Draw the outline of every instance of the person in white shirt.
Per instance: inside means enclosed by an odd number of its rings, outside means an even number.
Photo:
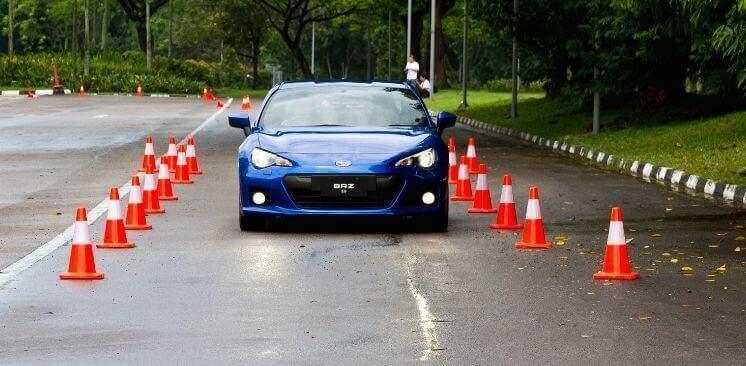
[[[416,88],[419,69],[419,64],[415,60],[414,55],[408,55],[407,61],[405,69],[406,75],[406,79],[407,83],[414,88]]]
[[[423,98],[428,97],[429,97],[432,92],[433,94],[432,85],[427,76],[428,75],[422,74],[419,78],[418,89],[420,93]]]

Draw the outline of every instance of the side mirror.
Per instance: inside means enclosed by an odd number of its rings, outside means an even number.
[[[229,125],[233,127],[243,129],[245,134],[248,136],[250,132],[251,123],[248,113],[231,113],[228,117]]]
[[[449,128],[454,126],[456,122],[457,116],[447,112],[440,112],[437,117],[436,124],[436,128],[440,134],[445,128]]]

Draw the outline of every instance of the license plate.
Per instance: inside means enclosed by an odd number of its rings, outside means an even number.
[[[321,196],[328,197],[364,197],[371,191],[376,190],[376,181],[375,176],[332,175],[328,176],[317,176],[312,178],[312,186],[314,190],[320,191]]]

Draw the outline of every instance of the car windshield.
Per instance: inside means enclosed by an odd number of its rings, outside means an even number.
[[[427,126],[426,110],[409,89],[389,87],[339,85],[328,85],[282,89],[273,94],[262,113],[260,125],[266,129],[273,130],[291,127],[349,127],[358,128],[381,127],[402,127]]]

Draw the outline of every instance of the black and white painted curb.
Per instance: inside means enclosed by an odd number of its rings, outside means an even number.
[[[38,96],[53,95],[53,89],[46,89],[28,90],[22,89],[20,90],[8,90],[0,91],[0,96],[8,96],[12,97],[25,96],[31,92]],[[201,98],[201,95],[191,94],[175,94],[143,93],[143,96],[147,97],[180,98]],[[86,93],[86,95],[118,96],[135,96],[135,93],[107,93],[103,92],[101,93]],[[71,90],[68,89],[64,89],[65,94],[72,94]]]
[[[570,154],[590,161],[595,164],[616,169],[649,182],[655,182],[663,185],[672,190],[698,196],[702,196],[720,203],[739,208],[746,208],[746,186],[742,185],[729,184],[701,177],[673,168],[658,166],[647,162],[624,158],[574,145],[562,140],[555,140],[542,137],[510,128],[475,120],[458,115],[457,122],[475,130],[488,133],[513,137],[542,148],[550,149],[556,152]]]
[[[30,90],[22,89],[20,90],[6,90],[0,91],[0,96],[25,96],[31,92],[38,96],[53,95],[53,89],[44,89]],[[67,89],[63,89],[65,94],[71,94],[71,90]]]

